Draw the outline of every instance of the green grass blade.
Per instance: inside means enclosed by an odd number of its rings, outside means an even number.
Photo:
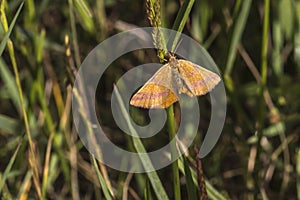
[[[205,183],[208,195],[211,198],[209,199],[216,200],[226,200],[227,198],[225,197],[213,187],[210,183],[211,182],[205,181]]]
[[[172,29],[175,30],[180,33],[182,32],[187,20],[193,5],[195,1],[196,0],[185,0],[182,5],[180,9],[173,25]],[[177,44],[179,38],[179,34],[176,34],[172,47],[172,52],[174,51]]]
[[[209,23],[213,15],[213,11],[211,6],[207,0],[197,1],[195,3],[194,11],[195,10],[192,15],[192,20],[191,18],[192,24],[192,29],[193,37],[198,41],[201,43],[203,43],[204,39],[209,31]]]
[[[273,69],[275,73],[277,76],[281,76],[283,72],[283,69],[281,63],[281,51],[283,44],[282,29],[281,31],[280,22],[279,24],[278,20],[273,20],[273,25],[272,23],[273,29],[273,40],[274,46],[272,49],[272,63]]]
[[[295,33],[294,42],[294,57],[297,67],[298,72],[300,72],[300,3],[299,1],[294,3],[297,5],[295,5],[296,13],[297,24],[296,24],[298,28],[297,29]]]
[[[228,198],[226,198],[219,192],[207,181],[205,181],[205,183],[208,195],[210,199],[215,200],[225,200]],[[191,168],[190,169],[190,170],[193,182],[194,182],[194,185],[198,186],[197,177],[196,171]],[[180,171],[186,176],[187,176],[184,169],[184,164],[182,160],[180,158],[178,163]]]
[[[41,63],[43,58],[45,38],[46,32],[44,29],[42,29],[39,35],[36,36],[35,41],[36,61],[39,63]]]
[[[229,75],[231,72],[236,55],[236,52],[237,46],[242,36],[246,22],[248,17],[251,4],[252,0],[244,0],[243,3],[241,11],[238,17],[237,18],[236,24],[234,26],[233,33],[230,46],[226,65],[225,76],[229,76]]]
[[[149,181],[147,178],[146,186],[144,190],[144,199],[147,200],[152,200],[151,192],[150,183],[149,185]]]
[[[240,8],[242,0],[241,2],[241,0],[237,0],[235,3],[233,14],[233,18],[235,18]]]
[[[265,124],[266,111],[266,107],[264,97],[264,92],[266,88],[267,76],[267,69],[268,65],[267,61],[268,45],[269,22],[270,16],[269,18],[270,12],[270,2],[269,0],[265,0],[264,3],[264,8],[263,29],[262,34],[261,67],[261,79],[260,86],[258,107],[257,118],[257,134],[258,138],[257,145],[257,154],[255,162],[254,171],[254,176],[256,191],[259,191],[261,182],[262,182],[262,178],[258,171],[262,168],[261,167],[260,157],[263,150],[261,145],[261,141],[263,136],[263,131]],[[258,196],[258,192],[255,193],[255,198],[259,197]]]
[[[80,68],[78,67],[81,65],[81,61],[80,57],[78,41],[77,36],[76,24],[75,20],[75,16],[74,9],[73,0],[68,0],[69,8],[69,15],[71,27],[72,38],[72,42],[74,47],[74,52],[76,67]]]
[[[174,194],[175,200],[180,200],[181,198],[180,182],[179,177],[178,162],[177,158],[172,164],[173,182]],[[168,128],[170,142],[176,135],[176,126],[174,112],[174,108],[172,104],[171,106],[167,108],[167,114]],[[176,157],[178,153],[176,143],[171,143],[171,155],[172,157]]]
[[[80,21],[83,26],[87,31],[92,32],[93,32],[95,28],[90,9],[86,3],[82,0],[74,0],[74,3],[76,10],[79,12],[77,13],[81,20]]]
[[[180,32],[182,32],[188,18],[190,12],[195,1],[196,0],[185,0],[182,5],[179,11],[177,16],[176,17],[174,24],[172,28],[177,31]]]
[[[14,153],[10,159],[10,160],[1,178],[0,179],[0,195],[1,193],[1,192],[5,183],[6,179],[11,171],[12,167],[13,163],[14,164],[16,157],[18,153],[23,140],[23,135],[22,137],[21,135],[20,140],[16,149]]]
[[[14,78],[7,66],[3,59],[1,57],[0,60],[0,76],[6,88],[6,92],[14,104],[20,115],[21,113],[22,115],[22,110],[21,106],[20,97],[19,95],[17,86]]]
[[[295,25],[294,0],[280,0],[278,4],[279,10],[279,19],[281,28],[287,39],[292,39],[294,31]]]
[[[82,10],[86,16],[91,17],[92,17],[92,15],[90,9],[87,5],[85,1],[83,0],[75,0],[75,3],[78,4],[78,5]]]
[[[13,28],[14,28],[16,21],[22,9],[24,2],[22,2],[19,7],[16,14],[15,15],[10,25],[8,30],[5,35],[0,44],[0,56],[1,56],[4,50],[8,40]],[[4,10],[2,10],[2,5],[1,7],[1,15],[5,15]]]
[[[193,181],[193,180],[190,167],[189,167],[187,159],[183,156],[182,157],[182,161],[184,165],[184,169],[186,182],[186,186],[188,195],[188,199],[191,200],[197,199],[197,190]]]
[[[19,121],[19,120],[14,119],[1,114],[0,115],[0,131],[3,131],[8,133],[17,135],[21,130],[21,125]]]
[[[91,154],[91,159],[94,167],[96,171],[97,177],[102,188],[103,194],[104,192],[105,199],[110,200],[114,199],[111,196],[107,186],[103,177],[100,171],[96,160],[94,156],[92,155]]]
[[[151,162],[150,158],[147,155],[143,157],[140,157],[144,168],[148,171],[147,175],[150,181],[154,191],[158,199],[164,200],[169,199],[157,174]],[[126,121],[129,129],[133,138],[132,138],[134,146],[137,152],[145,155],[147,153],[144,146],[143,146],[142,142],[139,137],[137,132],[136,131],[133,127],[130,121],[130,117],[125,107],[122,99],[119,92],[118,93],[117,87],[114,87],[114,88],[116,92],[117,101],[118,101],[120,107],[121,113]]]
[[[297,178],[297,190],[298,200],[300,199],[300,148],[298,148],[298,150],[296,152],[296,170],[297,176],[296,174]]]

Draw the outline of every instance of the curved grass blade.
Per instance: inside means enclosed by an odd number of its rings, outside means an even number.
[[[112,200],[113,199],[110,194],[109,190],[101,173],[99,169],[98,165],[94,156],[95,155],[91,155],[91,159],[93,163],[93,165],[96,171],[97,177],[102,188],[103,194],[104,192],[105,199],[110,200]]]
[[[1,193],[1,192],[5,183],[6,179],[11,171],[12,167],[12,165],[13,165],[20,148],[21,145],[24,137],[24,133],[20,138],[18,145],[16,149],[7,166],[6,167],[6,168],[3,174],[0,178],[0,195]]]
[[[5,86],[4,85],[6,92],[5,90],[5,94],[9,96],[9,97],[12,101],[14,105],[18,111],[21,116],[22,114],[22,109],[19,95],[17,86],[14,78],[7,66],[3,59],[1,57],[0,60],[0,76]]]
[[[2,40],[0,44],[0,56],[1,56],[3,52],[8,40],[13,28],[14,28],[14,26],[19,15],[22,9],[24,2],[22,2],[17,11],[17,12],[14,17],[10,25],[8,30],[5,34],[3,39]],[[1,5],[1,15],[5,14],[3,9]],[[1,22],[3,23],[2,19]]]
[[[165,200],[169,199],[157,174],[154,170],[154,168],[149,157],[145,156],[146,157],[140,157],[142,163],[144,168],[148,170],[147,175],[150,181],[154,191],[158,199]],[[130,122],[130,117],[128,113],[125,108],[123,101],[118,90],[116,86],[114,86],[114,90],[116,91],[116,97],[120,107],[121,113],[126,121],[126,122],[131,133],[134,146],[137,152],[141,154],[145,154],[147,153],[144,146],[143,146],[142,142],[139,137],[138,134]]]

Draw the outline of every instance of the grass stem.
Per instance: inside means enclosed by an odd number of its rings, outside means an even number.
[[[168,128],[169,135],[170,141],[174,141],[175,142],[171,143],[171,156],[172,158],[177,156],[178,154],[176,144],[176,140],[173,140],[176,134],[176,128],[174,114],[174,108],[172,104],[167,110]],[[179,177],[178,160],[176,159],[172,164],[173,182],[174,194],[175,200],[179,200],[181,199],[180,182]]]

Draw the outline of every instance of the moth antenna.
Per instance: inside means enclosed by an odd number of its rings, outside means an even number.
[[[178,43],[177,43],[175,48],[174,51],[175,52],[169,52],[169,50],[166,54],[167,57],[171,58],[172,57],[176,57],[175,54],[175,53],[178,49],[182,41],[182,39],[180,39]]]
[[[178,49],[178,48],[183,40],[182,37],[176,45],[175,49],[174,50],[174,55],[175,53]]]

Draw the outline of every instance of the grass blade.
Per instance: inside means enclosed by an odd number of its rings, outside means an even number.
[[[150,181],[156,195],[158,199],[169,199],[157,174],[154,170],[154,168],[149,157],[145,156],[146,157],[140,157],[144,168],[148,170],[147,175]],[[116,92],[116,97],[120,107],[121,112],[128,125],[128,127],[131,132],[133,143],[135,148],[137,152],[141,154],[145,154],[147,153],[144,146],[143,146],[142,142],[139,137],[138,134],[131,124],[130,121],[130,117],[128,113],[125,108],[123,101],[121,98],[120,94],[118,91],[117,87],[114,87],[114,88]]]
[[[84,0],[75,0],[74,3],[75,7],[78,12],[79,13],[77,13],[81,20],[80,21],[83,26],[87,31],[92,32],[93,32],[95,27],[94,24],[92,17],[91,10],[88,6]]]
[[[197,199],[197,190],[193,181],[193,180],[191,172],[191,168],[190,170],[187,159],[183,156],[182,157],[182,161],[184,165],[184,169],[186,182],[186,186],[188,194],[188,199],[191,200]]]
[[[300,198],[300,150],[299,148],[296,152],[296,166],[297,180],[296,178],[297,182],[297,195],[299,200]]]
[[[292,39],[294,31],[295,25],[294,1],[290,0],[280,0],[278,4],[279,10],[279,17],[280,25],[284,34],[285,34],[286,38],[291,39]]]
[[[261,78],[259,95],[259,102],[258,106],[259,106],[257,115],[258,117],[257,133],[258,137],[257,146],[257,152],[255,164],[254,169],[255,172],[254,175],[256,191],[259,191],[262,178],[258,172],[260,170],[261,166],[260,157],[263,150],[261,145],[261,141],[263,136],[263,131],[265,124],[266,111],[266,107],[263,94],[266,87],[267,77],[267,68],[268,62],[267,64],[268,42],[269,22],[270,6],[270,2],[269,0],[265,0],[264,3],[264,12],[263,25],[262,40],[261,61]],[[258,192],[254,194],[257,199],[258,196]]]
[[[4,115],[0,114],[0,131],[3,131],[11,134],[15,134],[21,131],[20,122],[18,120],[8,117]]]
[[[226,198],[219,192],[207,181],[205,183],[208,195],[210,199],[215,200],[225,200],[228,198]],[[195,170],[190,167],[189,166],[191,174],[194,185],[198,186],[197,178],[197,174],[196,174]],[[182,173],[186,176],[184,168],[184,164],[182,160],[180,158],[179,160],[179,168]]]
[[[235,59],[237,46],[242,36],[246,22],[248,17],[251,4],[252,0],[244,0],[243,3],[241,11],[238,17],[237,18],[236,24],[235,24],[232,37],[230,46],[226,65],[225,76],[229,76],[229,75],[231,72],[233,65]]]
[[[13,76],[5,63],[1,57],[0,60],[0,74],[1,78],[3,81],[4,82],[6,91],[5,91],[10,97],[15,106],[20,114],[22,114],[22,111],[20,99],[16,83]]]
[[[149,181],[147,178],[146,186],[144,190],[144,199],[147,200],[152,200],[151,192],[150,183],[149,185]]]
[[[105,199],[110,200],[112,200],[112,198],[109,192],[108,188],[102,175],[100,171],[96,160],[94,156],[92,155],[91,154],[91,159],[94,167],[96,171],[97,177],[102,188],[105,198]]]
[[[296,1],[298,2],[295,2],[296,6],[295,4],[296,14],[297,24],[296,24],[298,28],[297,29],[295,33],[294,42],[294,54],[295,64],[296,62],[298,72],[300,72],[300,2]]]
[[[173,25],[172,29],[175,30],[180,33],[182,32],[187,20],[193,5],[195,1],[196,0],[185,0],[182,5],[180,9]],[[177,44],[179,38],[179,34],[176,34],[176,35],[173,42],[172,49],[170,50],[174,51]]]
[[[14,17],[9,27],[7,32],[5,33],[4,37],[1,42],[0,45],[0,56],[1,56],[4,50],[11,33],[13,28],[14,28],[16,21],[22,9],[24,2],[22,2],[17,11],[17,12]],[[4,2],[5,1],[1,2],[1,15],[5,15],[4,8]],[[5,23],[5,20],[1,20],[2,24],[3,25],[1,26],[6,26],[7,28],[7,24],[4,24],[2,23]]]
[[[178,160],[175,160],[172,164],[173,181],[173,185],[174,191],[175,200],[180,200],[181,198],[180,184],[179,175],[178,164]],[[167,108],[167,114],[168,128],[170,142],[176,135],[176,129],[174,113],[174,108],[172,104],[171,106]],[[171,144],[171,157],[176,157],[178,153],[176,143],[172,143],[174,144]]]
[[[2,189],[5,183],[6,179],[8,176],[12,168],[12,164],[13,165],[15,160],[18,153],[23,140],[24,135],[22,136],[21,136],[17,147],[14,153],[10,159],[10,160],[1,178],[0,179],[0,195],[2,190]]]

